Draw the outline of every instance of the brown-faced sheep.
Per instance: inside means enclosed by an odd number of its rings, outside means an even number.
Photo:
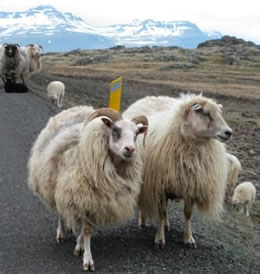
[[[51,119],[46,128],[41,132],[32,149],[28,165],[29,173],[29,186],[53,212],[57,213],[66,223],[66,227],[73,228],[78,225],[82,227],[74,253],[77,254],[84,249],[83,262],[84,270],[95,270],[90,247],[90,238],[95,225],[118,224],[124,222],[133,216],[141,186],[142,164],[141,155],[136,147],[137,135],[147,132],[148,120],[143,116],[138,116],[131,120],[122,119],[119,113],[110,109],[102,109],[90,111],[83,121],[79,122],[80,118],[73,120],[77,115],[77,108],[73,112],[69,110],[57,115],[58,119]],[[60,220],[57,233],[59,233]]]
[[[256,189],[254,185],[250,182],[244,182],[242,183],[237,185],[234,191],[234,193],[232,197],[232,205],[235,210],[240,211],[240,212],[244,210],[244,213],[248,216],[253,203],[255,201],[256,193]]]
[[[171,105],[171,109],[166,111],[161,111],[149,117],[149,133],[147,136],[146,145],[143,151],[144,165],[143,184],[140,196],[139,205],[144,218],[151,218],[159,214],[160,222],[155,241],[157,245],[164,247],[165,243],[164,226],[166,221],[167,209],[167,199],[184,199],[184,211],[185,219],[184,242],[192,247],[196,246],[191,229],[191,218],[193,206],[196,205],[200,213],[216,219],[220,216],[223,208],[228,168],[225,145],[222,143],[230,139],[232,135],[232,131],[223,118],[221,108],[216,102],[201,95],[191,95],[181,96],[175,103]],[[123,113],[124,117],[129,117],[128,113],[132,113],[131,106]]]

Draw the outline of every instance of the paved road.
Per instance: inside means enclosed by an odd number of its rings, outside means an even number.
[[[63,255],[57,253],[66,251],[53,249],[54,241],[51,241],[55,232],[55,218],[52,217],[37,198],[33,196],[27,186],[27,171],[26,167],[31,146],[37,135],[48,119],[54,112],[51,106],[39,97],[31,93],[23,94],[5,94],[1,88],[0,93],[0,273],[62,273],[61,269],[68,263],[61,259]]]

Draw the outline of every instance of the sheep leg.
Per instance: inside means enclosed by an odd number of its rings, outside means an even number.
[[[162,249],[165,247],[165,225],[167,213],[167,203],[165,195],[164,194],[161,198],[158,209],[159,209],[159,220],[160,218],[159,224],[156,235],[155,240],[155,245]]]
[[[138,228],[141,229],[148,225],[147,223],[147,219],[144,215],[141,210],[139,210],[138,223]]]
[[[62,95],[59,97],[59,106],[61,109],[62,105],[63,99],[64,94],[60,94]]]
[[[192,248],[196,248],[196,244],[194,239],[192,235],[191,222],[191,218],[193,206],[193,203],[189,201],[185,201],[184,204],[184,208],[185,222],[184,239],[184,244]]]
[[[83,270],[90,271],[94,271],[95,269],[94,262],[92,258],[91,247],[91,242],[92,226],[89,224],[84,224],[82,229],[83,229],[84,246],[83,263]]]
[[[170,229],[169,217],[168,212],[168,198],[166,201],[166,215],[165,220],[166,218],[165,225],[168,231],[170,231]]]
[[[57,231],[56,238],[57,243],[62,243],[64,241],[65,237],[65,232],[64,223],[61,217],[59,216]]]
[[[57,106],[60,108],[61,95],[59,95],[57,99]]]
[[[73,254],[77,256],[81,254],[83,251],[84,253],[84,237],[83,232],[84,234],[83,228],[83,226],[81,232],[77,238],[77,243]]]
[[[248,203],[245,204],[244,213],[247,215],[245,216],[249,216],[250,204]]]

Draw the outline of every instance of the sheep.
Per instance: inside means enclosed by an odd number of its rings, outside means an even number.
[[[41,59],[41,50],[43,50],[43,48],[41,45],[33,44],[28,44],[27,46],[23,47],[23,50],[28,57],[29,61],[29,67],[28,69],[29,77],[33,74],[40,72],[42,68]]]
[[[171,106],[177,102],[178,102],[176,98],[165,96],[147,96],[145,97],[140,99],[135,102],[131,105],[131,108],[128,108],[123,114],[123,116],[132,117],[134,117],[138,112],[139,114],[140,115],[144,115],[148,117],[152,115],[157,112],[163,111],[171,109]]]
[[[232,207],[236,210],[241,212],[243,209],[246,216],[249,216],[249,212],[255,199],[256,195],[256,189],[254,185],[250,182],[244,182],[239,184],[238,184],[235,189],[232,198]]]
[[[48,207],[52,211],[60,216],[58,225],[57,234],[61,232],[62,220],[65,221],[66,227],[74,229],[78,226],[82,228],[73,254],[77,255],[84,250],[83,259],[83,269],[93,271],[95,267],[90,248],[90,239],[95,225],[119,224],[124,222],[133,216],[141,186],[142,164],[141,154],[136,149],[136,140],[139,134],[146,134],[149,120],[144,116],[138,116],[131,120],[122,118],[119,113],[110,109],[99,109],[94,111],[91,107],[87,108],[83,107],[65,111],[57,115],[57,119],[52,118],[41,132],[32,148],[30,158],[28,162],[28,184],[30,188]],[[84,111],[88,113],[82,123],[79,113]]]
[[[51,101],[53,104],[56,100],[57,102],[57,106],[60,108],[62,108],[63,96],[64,98],[65,90],[65,86],[63,82],[59,81],[53,81],[49,83],[47,87],[47,91],[48,97]]]
[[[228,204],[230,204],[230,200],[233,194],[235,188],[238,182],[238,177],[239,173],[241,170],[241,164],[237,157],[229,153],[227,153],[228,165],[228,173],[227,184],[225,194],[225,202]]]
[[[164,226],[167,216],[167,199],[184,199],[184,205],[185,227],[184,230],[184,243],[189,246],[195,248],[196,244],[192,234],[191,225],[191,218],[193,206],[196,205],[200,213],[205,216],[209,216],[216,220],[220,218],[222,212],[225,192],[228,169],[226,150],[224,143],[230,139],[232,135],[232,131],[223,118],[221,111],[221,107],[213,100],[200,95],[187,94],[183,95],[172,104],[170,110],[161,111],[149,116],[149,133],[147,137],[145,149],[141,147],[144,163],[143,183],[139,200],[139,207],[142,213],[143,219],[159,216],[160,223],[155,238],[155,244],[162,248],[165,246]],[[131,118],[132,113],[131,106],[123,113],[123,117]],[[139,114],[138,110],[134,113]]]
[[[16,80],[20,77],[22,77],[22,75],[25,71],[28,65],[28,60],[21,51],[20,46],[19,44],[3,44],[0,53],[0,73],[3,80],[5,83],[5,79]]]

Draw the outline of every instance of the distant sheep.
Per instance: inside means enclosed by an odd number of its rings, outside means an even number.
[[[57,106],[60,108],[62,108],[62,104],[65,92],[65,86],[63,82],[59,81],[53,81],[49,83],[47,87],[47,91],[48,97],[51,101],[53,104],[56,100],[57,102]]]
[[[41,52],[43,49],[41,45],[33,44],[29,44],[25,47],[23,47],[23,49],[28,57],[29,61],[29,66],[28,71],[30,77],[33,74],[40,72],[42,68],[41,59]]]
[[[239,173],[241,170],[241,164],[237,157],[231,154],[227,153],[228,165],[228,172],[227,185],[225,193],[225,202],[229,204],[235,188],[238,182],[238,179]]]
[[[118,224],[124,222],[133,216],[142,182],[141,178],[143,165],[141,155],[136,146],[136,140],[139,134],[146,134],[148,122],[144,116],[138,116],[131,120],[122,118],[119,113],[110,109],[99,109],[94,111],[92,107],[76,107],[64,111],[50,119],[46,127],[42,130],[33,147],[28,165],[29,173],[29,186],[51,210],[60,216],[56,239],[60,242],[64,236],[63,229],[65,221],[67,227],[72,228],[78,225],[82,227],[74,252],[77,256],[83,250],[83,270],[94,270],[94,263],[91,252],[90,241],[94,225]],[[82,118],[85,112],[85,119]]]
[[[251,208],[256,196],[256,189],[254,185],[250,182],[244,182],[236,186],[232,199],[232,205],[235,210],[240,211],[244,210],[244,212],[248,217]]]
[[[15,81],[21,77],[24,83],[24,75],[26,74],[28,67],[28,59],[26,55],[22,52],[19,44],[3,44],[0,50],[0,74],[4,82],[8,80],[15,82]]]
[[[149,121],[149,133],[147,137],[145,148],[138,147],[143,150],[144,166],[143,182],[139,204],[142,214],[143,220],[159,215],[160,222],[155,239],[155,243],[163,248],[165,244],[164,226],[167,219],[167,199],[184,199],[185,230],[184,231],[184,243],[192,247],[196,247],[195,241],[192,235],[191,226],[191,218],[193,206],[196,205],[200,213],[207,215],[213,218],[218,219],[222,213],[227,179],[228,168],[225,145],[222,143],[230,139],[232,135],[232,131],[223,118],[221,108],[216,102],[201,95],[195,96],[194,94],[183,95],[173,103],[171,101],[171,107],[165,111],[158,112],[148,117]],[[122,115],[129,118],[133,115],[132,106],[130,106]],[[135,114],[140,114],[136,109]]]

